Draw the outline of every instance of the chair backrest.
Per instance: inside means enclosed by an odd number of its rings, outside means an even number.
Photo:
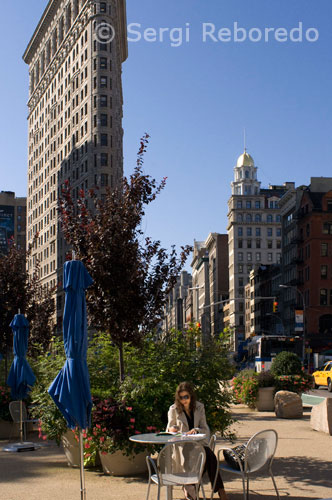
[[[261,431],[252,436],[248,442],[245,452],[244,462],[244,468],[245,472],[254,472],[259,470],[267,464],[271,464],[277,447],[278,437],[277,432],[272,429],[268,430]]]
[[[210,438],[209,443],[208,445],[210,449],[214,452],[215,451],[216,443],[216,434],[212,434]]]
[[[185,442],[167,443],[160,452],[158,456],[157,466],[161,477],[170,475],[177,476],[182,479],[191,477],[191,484],[199,483],[201,479],[203,472],[206,456],[205,451],[203,446],[196,442],[192,442],[184,441]],[[178,484],[183,484],[180,480]]]
[[[9,403],[9,411],[14,423],[19,423],[20,421],[20,401],[13,401]],[[27,412],[26,407],[24,402],[22,402],[22,419],[23,421],[27,420]]]

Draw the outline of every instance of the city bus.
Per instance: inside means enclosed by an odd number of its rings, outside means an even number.
[[[301,358],[302,356],[303,340],[298,336],[293,336],[293,337],[277,335],[265,335],[261,336],[256,336],[249,340],[247,348],[248,353],[247,364],[247,368],[254,369],[257,373],[270,370],[273,360],[277,354],[283,351],[293,352]]]

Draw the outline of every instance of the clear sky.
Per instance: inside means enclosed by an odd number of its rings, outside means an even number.
[[[194,239],[203,241],[211,231],[226,233],[227,219],[227,204],[236,159],[243,151],[243,128],[247,130],[247,147],[258,167],[258,177],[263,187],[295,180],[296,185],[309,184],[311,176],[332,176],[331,160],[332,118],[332,1],[326,0],[127,0],[128,24],[137,23],[132,39],[141,37],[140,41],[129,41],[129,57],[123,66],[125,155],[125,174],[132,172],[140,136],[146,131],[151,135],[151,142],[145,165],[145,171],[158,179],[167,176],[167,187],[148,212],[144,228],[146,234],[161,240],[164,246],[192,244]],[[0,24],[2,76],[0,80],[1,113],[0,118],[1,135],[0,190],[13,190],[19,195],[26,195],[28,69],[22,60],[22,54],[46,5],[47,0],[1,0],[2,13]],[[234,23],[246,30],[247,38],[244,42],[235,41]],[[155,28],[158,42],[144,39],[145,28]],[[299,32],[290,32],[300,24],[303,30],[302,43],[290,40],[299,38]],[[164,31],[164,41],[159,40],[159,28],[173,29],[171,42],[170,31]],[[211,23],[205,28],[212,34],[203,42],[204,23]],[[224,41],[216,41],[220,28],[229,28],[221,32]],[[181,31],[173,28],[182,28],[183,43],[178,42]],[[251,41],[261,35],[262,41]],[[277,32],[271,28],[284,28]],[[189,31],[189,41],[184,37]]]

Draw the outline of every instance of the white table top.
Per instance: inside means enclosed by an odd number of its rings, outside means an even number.
[[[173,434],[175,435],[164,435],[166,434],[158,435],[155,433],[148,433],[146,434],[139,434],[131,436],[129,439],[133,442],[145,444],[162,444],[178,442],[191,441],[200,441],[206,438],[206,434],[179,435]]]

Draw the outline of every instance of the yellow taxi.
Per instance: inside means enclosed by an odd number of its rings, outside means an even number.
[[[315,383],[315,388],[318,388],[320,386],[327,386],[329,392],[332,392],[332,361],[327,361],[322,367],[318,368],[318,370],[313,373],[313,375]]]

